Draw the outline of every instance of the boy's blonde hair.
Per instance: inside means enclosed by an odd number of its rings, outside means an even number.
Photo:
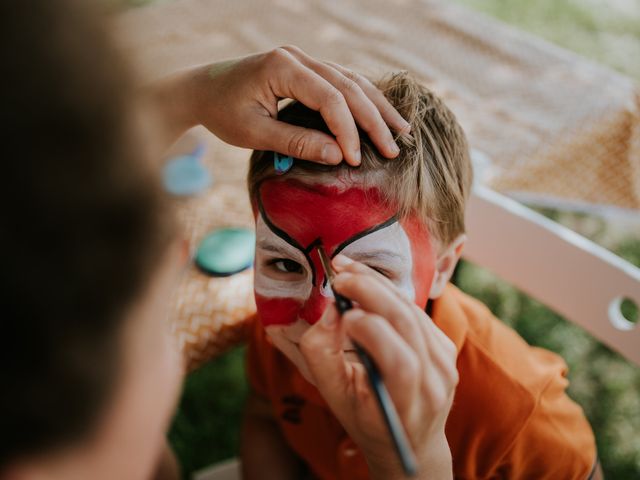
[[[456,237],[464,232],[464,213],[472,182],[472,170],[466,138],[454,115],[436,95],[405,72],[399,72],[384,78],[377,83],[389,101],[411,125],[411,134],[397,137],[400,148],[399,157],[391,160],[382,157],[366,135],[361,131],[362,162],[360,167],[352,167],[344,162],[337,166],[324,166],[296,159],[287,176],[312,177],[320,172],[355,173],[366,183],[378,188],[386,200],[397,205],[399,217],[415,215],[429,224],[431,231],[443,246],[449,245]],[[251,198],[255,199],[260,183],[276,176],[272,152],[254,151],[251,157],[248,178],[248,185]],[[295,125],[318,129],[330,133],[320,115],[298,103],[292,103],[279,112],[279,119]]]

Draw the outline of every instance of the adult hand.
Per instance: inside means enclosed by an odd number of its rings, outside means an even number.
[[[173,135],[196,124],[202,124],[218,137],[231,144],[252,149],[271,150],[298,158],[335,165],[344,159],[353,166],[360,163],[360,145],[356,123],[365,131],[382,154],[390,159],[400,153],[389,128],[399,133],[409,131],[409,125],[391,105],[380,91],[365,78],[339,65],[317,61],[296,47],[287,46],[243,58],[201,66],[180,72],[164,80],[156,91],[158,99],[168,116],[174,117]],[[278,101],[285,98],[295,99],[320,112],[335,138],[319,131],[293,126],[277,120]]]
[[[433,324],[429,316],[403,295],[391,281],[365,266],[338,255],[333,263],[337,273],[334,284],[337,291],[354,301],[357,307],[347,313],[340,319],[335,307],[329,307],[320,321],[307,331],[301,341],[301,348],[317,386],[336,416],[367,458],[372,478],[403,478],[401,466],[362,365],[346,361],[342,346],[345,335],[360,344],[372,357],[380,370],[418,459],[420,478],[452,478],[451,456],[444,430],[458,379],[456,367],[456,348],[449,338]]]

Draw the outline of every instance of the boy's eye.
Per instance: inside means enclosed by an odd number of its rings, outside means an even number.
[[[302,273],[302,267],[299,263],[289,259],[275,259],[270,262],[276,269],[282,272],[289,273]]]
[[[394,276],[384,269],[372,265],[368,265],[370,268],[376,271],[382,275],[390,279]]]

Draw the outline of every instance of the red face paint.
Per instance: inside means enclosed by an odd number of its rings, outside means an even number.
[[[294,323],[299,317],[312,324],[318,321],[331,299],[327,294],[324,275],[316,247],[321,243],[332,258],[353,241],[396,222],[395,209],[385,203],[377,189],[364,190],[355,187],[344,190],[332,185],[306,184],[296,180],[271,180],[263,183],[259,190],[258,208],[265,222],[273,233],[304,253],[312,272],[313,282],[310,296],[303,301],[291,298],[255,296],[259,315],[264,325],[284,325]],[[426,304],[434,270],[434,259],[427,228],[419,221],[409,218],[400,222],[410,240],[413,263],[412,275],[417,304],[423,308]]]
[[[294,323],[298,317],[303,303],[292,298],[274,297],[268,297],[262,296],[256,293],[255,297],[258,315],[261,322],[264,326],[279,325],[286,325]]]
[[[415,302],[421,309],[425,309],[428,301],[435,270],[435,256],[433,251],[429,233],[427,226],[422,222],[415,218],[404,219],[400,222],[410,240],[413,263],[412,277],[415,289]]]

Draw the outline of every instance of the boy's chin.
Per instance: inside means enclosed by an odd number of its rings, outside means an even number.
[[[283,327],[268,327],[267,332],[273,344],[297,369],[307,381],[315,386],[315,382],[309,369],[305,358],[300,349],[299,343],[291,340],[285,335],[283,333]]]

